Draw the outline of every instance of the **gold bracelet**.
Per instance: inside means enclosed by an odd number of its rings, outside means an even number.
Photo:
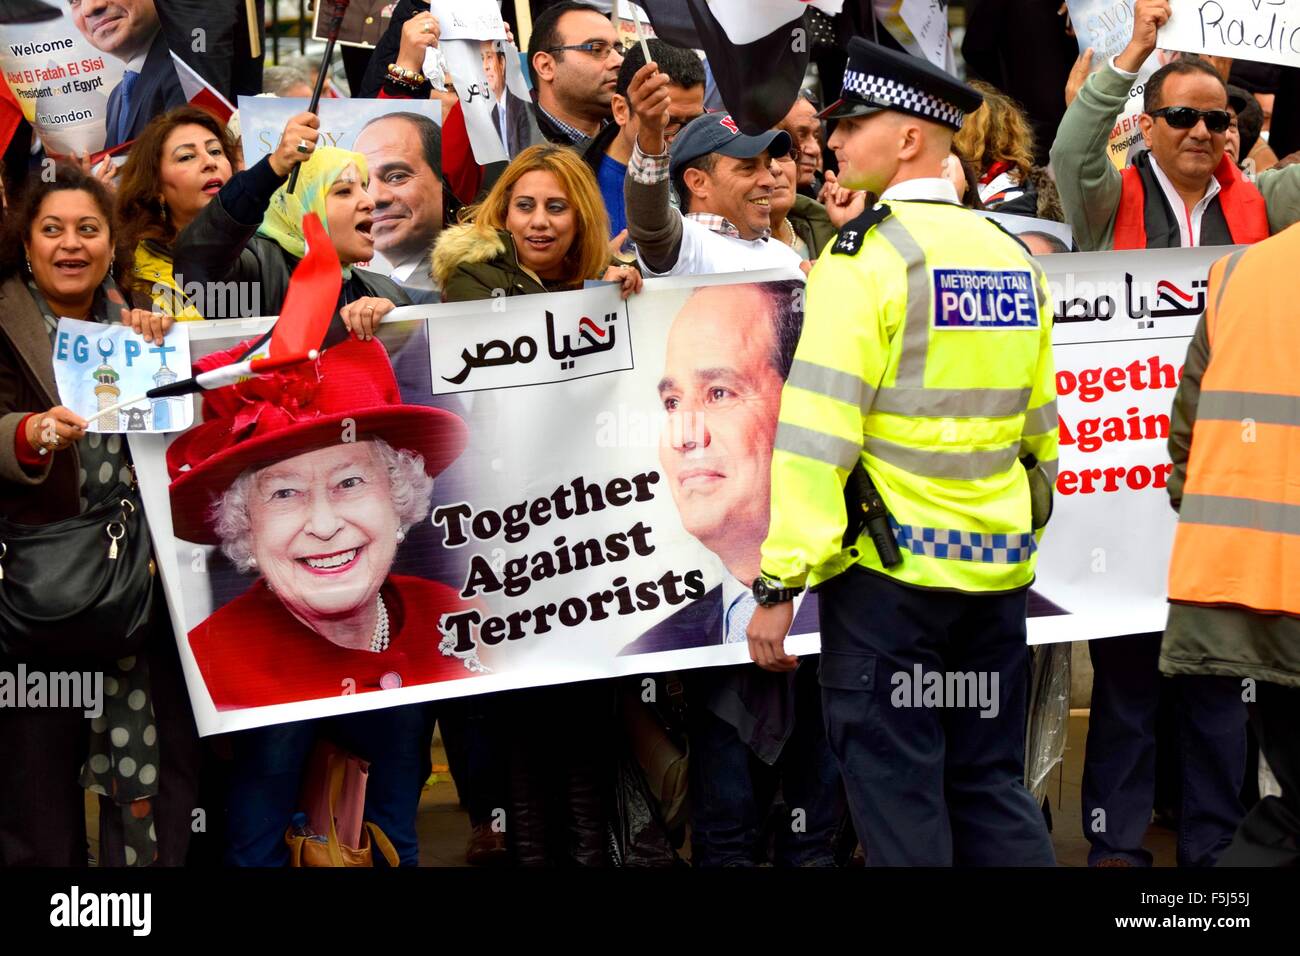
[[[401,85],[418,88],[426,82],[426,78],[421,72],[408,70],[395,63],[390,63],[387,72],[388,78]]]

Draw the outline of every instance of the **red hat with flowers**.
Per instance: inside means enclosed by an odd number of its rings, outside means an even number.
[[[396,449],[406,449],[422,456],[426,473],[434,478],[457,458],[467,443],[468,429],[460,418],[446,410],[403,404],[387,352],[379,341],[350,338],[323,351],[317,359],[204,393],[201,423],[178,436],[166,450],[175,536],[197,543],[218,544],[211,513],[217,500],[246,469],[261,467],[335,443],[381,438]],[[194,364],[196,374],[240,360],[254,343],[248,341],[225,352],[208,355]]]

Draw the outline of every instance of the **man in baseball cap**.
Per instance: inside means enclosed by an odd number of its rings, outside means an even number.
[[[627,225],[645,275],[694,275],[779,268],[795,279],[801,275],[799,255],[783,243],[770,239],[770,201],[776,182],[772,160],[791,153],[792,141],[785,131],[769,131],[757,136],[746,136],[728,113],[707,113],[693,120],[678,133],[669,152],[663,133],[669,117],[668,78],[651,62],[637,72],[628,88],[628,101],[641,124],[625,182]],[[681,213],[673,209],[670,202],[670,177],[681,201]]]

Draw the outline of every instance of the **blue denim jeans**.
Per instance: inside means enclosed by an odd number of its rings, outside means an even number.
[[[1157,668],[1162,634],[1154,633],[1089,641],[1094,678],[1081,793],[1083,832],[1091,844],[1089,864],[1115,858],[1139,866],[1150,866],[1153,857],[1141,846],[1152,816],[1156,779],[1156,720],[1162,687],[1175,695],[1181,792],[1177,840],[1177,859],[1179,866],[1210,866],[1230,842],[1245,812],[1239,799],[1246,766],[1246,711],[1238,679],[1212,676],[1181,676],[1164,679]]]
[[[701,703],[690,707],[690,781],[693,866],[703,867],[759,865],[764,824],[778,788],[793,818],[779,820],[775,827],[775,864],[779,866],[834,866],[833,840],[847,812],[839,772],[825,736],[815,666],[801,666],[796,679],[794,727],[775,765],[767,765],[742,741],[736,729]]]
[[[369,762],[364,818],[380,827],[393,844],[402,866],[418,866],[418,843],[415,820],[422,787],[431,770],[430,747],[434,720],[430,705],[418,704],[253,729],[232,734],[233,763],[228,794],[226,864],[235,866],[278,867],[288,864],[288,849],[283,837],[294,813],[300,810],[300,789],[307,762],[318,737],[325,737],[344,749]],[[381,856],[375,855],[377,865],[383,865]]]

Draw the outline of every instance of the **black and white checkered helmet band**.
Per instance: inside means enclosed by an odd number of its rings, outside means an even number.
[[[923,116],[956,128],[961,128],[965,113],[956,106],[916,88],[885,77],[862,73],[851,69],[846,69],[843,82],[844,95],[852,94],[875,105],[888,107]]]

